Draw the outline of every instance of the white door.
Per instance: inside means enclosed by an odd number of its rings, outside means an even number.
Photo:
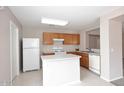
[[[14,23],[10,22],[10,54],[11,62],[10,60],[11,64],[10,62],[11,66],[11,82],[19,73],[19,37],[18,33],[19,35],[18,29]]]

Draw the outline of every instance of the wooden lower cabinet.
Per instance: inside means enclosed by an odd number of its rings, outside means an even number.
[[[81,56],[80,61],[80,66],[82,66],[88,69],[89,67],[89,57],[87,53],[75,52],[67,52],[67,54],[73,54]]]
[[[84,67],[89,68],[89,57],[87,56],[82,56],[81,60],[80,61],[80,65]],[[87,55],[87,54],[86,53],[86,55]]]
[[[41,55],[55,55],[55,53],[44,53]]]

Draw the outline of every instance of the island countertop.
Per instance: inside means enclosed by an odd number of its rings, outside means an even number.
[[[62,60],[74,58],[78,58],[82,57],[77,55],[71,54],[67,54],[63,55],[54,55],[42,56],[41,57],[42,60],[48,60],[46,61],[55,60]]]

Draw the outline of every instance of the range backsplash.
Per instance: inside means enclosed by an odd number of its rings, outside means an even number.
[[[79,45],[62,45],[62,46],[65,52],[66,51],[75,51],[76,48],[79,48]],[[41,50],[41,54],[43,52],[47,53],[48,52],[53,52],[53,49],[54,45],[44,45],[40,48],[43,48]]]

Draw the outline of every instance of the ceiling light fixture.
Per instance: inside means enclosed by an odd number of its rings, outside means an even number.
[[[41,23],[46,24],[55,25],[64,26],[68,24],[68,21],[61,20],[48,18],[43,17],[41,20]]]

